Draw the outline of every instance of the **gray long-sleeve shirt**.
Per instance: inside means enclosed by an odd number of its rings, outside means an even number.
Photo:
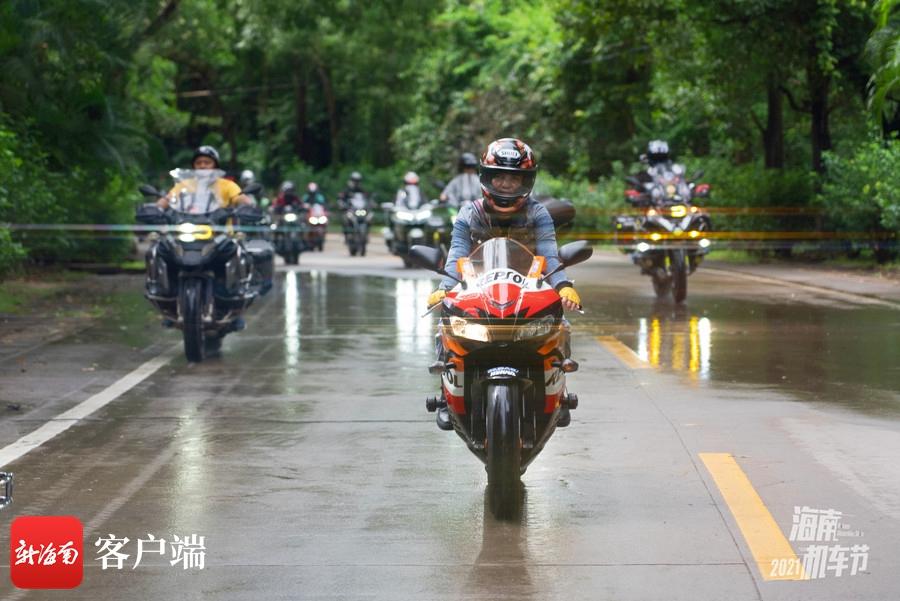
[[[459,277],[456,267],[457,259],[469,256],[476,246],[493,237],[507,236],[523,244],[537,255],[544,256],[546,260],[545,270],[548,272],[556,268],[560,263],[553,221],[547,209],[540,203],[532,199],[528,199],[525,210],[508,225],[492,223],[487,219],[479,201],[463,207],[457,217],[452,234],[451,244],[445,266],[448,273]],[[549,283],[557,289],[563,284],[571,284],[565,274],[563,269],[549,277]],[[451,278],[445,277],[439,286],[448,290],[457,283]]]

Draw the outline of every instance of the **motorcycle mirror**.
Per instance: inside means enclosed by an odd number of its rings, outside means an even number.
[[[380,208],[385,211],[389,211],[393,210],[394,206],[394,203],[388,202],[380,204]]]
[[[572,242],[562,246],[559,250],[559,256],[561,261],[564,266],[568,267],[585,261],[591,257],[593,253],[593,248],[588,241],[582,240],[580,241]]]
[[[433,186],[437,189],[442,191],[446,187],[446,183],[444,181],[440,180],[436,180],[434,181],[433,182]]]
[[[442,273],[444,264],[444,256],[441,249],[422,245],[413,245],[409,251],[409,257],[412,263],[418,266],[435,272]]]
[[[703,177],[704,173],[705,173],[704,170],[700,169],[696,171],[695,171],[691,177],[691,181],[695,181]]]
[[[263,189],[262,185],[258,182],[253,182],[241,190],[242,194],[249,195],[255,195],[261,192]]]
[[[139,188],[140,193],[145,196],[152,197],[160,197],[164,196],[157,188],[151,185],[147,184],[142,184]]]
[[[141,204],[137,209],[135,215],[136,221],[149,224],[159,224],[163,222],[165,213],[159,206],[154,203]]]

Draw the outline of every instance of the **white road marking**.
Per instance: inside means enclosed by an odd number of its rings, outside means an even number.
[[[181,345],[177,345],[141,365],[105,389],[52,419],[37,429],[25,435],[18,440],[0,449],[0,466],[4,466],[16,460],[65,431],[78,422],[116,399],[153,374],[177,355]]]

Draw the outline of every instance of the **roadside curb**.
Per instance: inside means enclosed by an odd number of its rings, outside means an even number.
[[[872,293],[855,292],[831,286],[811,284],[784,277],[769,274],[763,275],[732,267],[717,265],[713,266],[704,266],[703,270],[708,272],[732,275],[736,275],[743,278],[760,282],[785,284],[806,290],[845,298],[857,302],[863,301],[867,304],[875,304],[900,309],[900,301],[891,299]]]

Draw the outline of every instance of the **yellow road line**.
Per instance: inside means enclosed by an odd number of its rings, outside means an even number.
[[[746,475],[730,453],[699,453],[700,457],[713,478],[741,531],[751,551],[764,580],[806,580],[801,564],[794,551]]]
[[[633,369],[646,369],[651,367],[650,364],[642,360],[633,350],[613,336],[600,336],[596,338],[604,347],[618,358],[625,365]]]

